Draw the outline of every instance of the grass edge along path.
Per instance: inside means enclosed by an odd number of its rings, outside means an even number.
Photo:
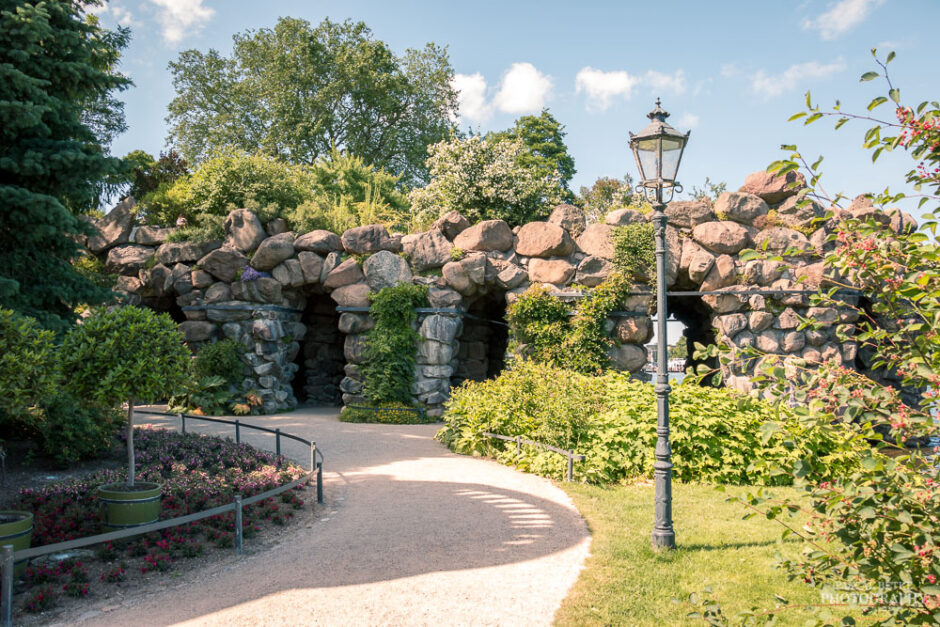
[[[798,555],[803,547],[798,539],[780,540],[781,526],[760,517],[742,521],[745,510],[740,504],[725,502],[729,496],[742,496],[755,488],[728,486],[721,493],[712,485],[674,484],[674,520],[678,549],[657,554],[651,547],[650,535],[653,524],[654,486],[646,482],[612,486],[560,483],[585,519],[592,533],[591,553],[582,572],[554,617],[557,625],[626,625],[635,626],[702,625],[706,622],[685,617],[695,609],[687,601],[690,594],[711,586],[726,618],[733,624],[736,613],[754,608],[774,608],[778,603],[773,596],[777,593],[793,603],[820,603],[820,592],[800,581],[787,581],[786,572],[774,568],[777,552],[790,556]],[[777,613],[777,625],[803,625],[813,614],[800,609]],[[792,488],[774,488],[775,494],[796,493]]]

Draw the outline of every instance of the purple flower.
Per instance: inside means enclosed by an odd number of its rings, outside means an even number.
[[[250,266],[246,266],[243,271],[241,275],[241,281],[252,281],[256,280],[260,278],[270,278],[271,275],[267,272],[259,271]]]

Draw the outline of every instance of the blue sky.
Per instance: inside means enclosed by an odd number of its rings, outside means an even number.
[[[823,185],[831,192],[857,193],[903,188],[903,174],[912,164],[906,156],[890,155],[872,166],[869,155],[860,148],[864,125],[851,123],[836,133],[824,120],[808,128],[785,120],[803,106],[803,94],[810,89],[815,100],[827,108],[840,98],[844,110],[863,112],[870,99],[887,91],[881,80],[860,84],[857,77],[875,67],[869,49],[898,52],[890,73],[906,104],[936,98],[940,75],[936,38],[940,28],[940,4],[935,0],[809,0],[789,2],[744,1],[558,2],[549,0],[458,3],[440,1],[194,0],[113,0],[99,13],[104,25],[129,24],[133,35],[122,68],[137,85],[124,94],[129,130],[116,140],[112,151],[120,156],[139,147],[155,155],[166,146],[166,106],[174,94],[167,64],[185,49],[230,51],[233,33],[274,26],[279,16],[301,17],[316,24],[324,18],[362,20],[397,53],[432,41],[448,47],[461,95],[461,127],[495,131],[510,126],[517,117],[546,107],[566,126],[568,147],[577,164],[574,190],[603,176],[637,175],[627,144],[628,131],[641,129],[657,95],[661,97],[675,127],[693,132],[678,177],[688,189],[702,184],[706,176],[736,189],[747,175],[781,156],[780,143],[796,143],[807,157],[825,156]],[[886,106],[878,111],[890,120],[894,114]]]

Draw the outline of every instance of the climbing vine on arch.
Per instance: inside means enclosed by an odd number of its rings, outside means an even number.
[[[508,308],[507,315],[515,350],[536,362],[551,364],[586,374],[598,374],[609,367],[608,351],[614,344],[606,329],[607,317],[619,308],[633,285],[627,277],[617,271],[596,288],[586,290],[572,313],[570,306],[541,286],[533,286]]]
[[[413,308],[427,305],[427,287],[413,284],[401,284],[396,286],[384,288],[370,295],[370,314],[375,320],[375,326],[367,333],[363,362],[359,368],[363,378],[363,393],[374,405],[382,403],[412,405],[411,387],[414,380],[418,335],[413,326],[417,316]]]

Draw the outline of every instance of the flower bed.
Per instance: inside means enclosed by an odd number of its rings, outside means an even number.
[[[161,519],[174,518],[232,502],[236,494],[248,497],[297,479],[306,473],[302,468],[270,453],[226,439],[195,434],[182,434],[153,428],[137,428],[135,436],[138,479],[163,484]],[[91,577],[80,562],[38,562],[27,567],[24,578],[27,589],[18,599],[26,611],[41,611],[50,607],[60,595],[82,597],[94,593],[94,586],[121,583],[131,575],[170,570],[178,559],[198,557],[209,547],[232,547],[234,543],[234,512],[229,512],[197,522],[152,533],[127,541],[97,545],[91,570],[97,575]],[[15,504],[16,508],[33,512],[35,517],[32,547],[41,546],[104,532],[96,496],[97,485],[125,481],[126,470],[110,469],[96,472],[77,480],[48,485],[40,489],[22,489]],[[245,507],[243,511],[243,534],[250,538],[268,525],[285,525],[304,504],[293,490]]]

